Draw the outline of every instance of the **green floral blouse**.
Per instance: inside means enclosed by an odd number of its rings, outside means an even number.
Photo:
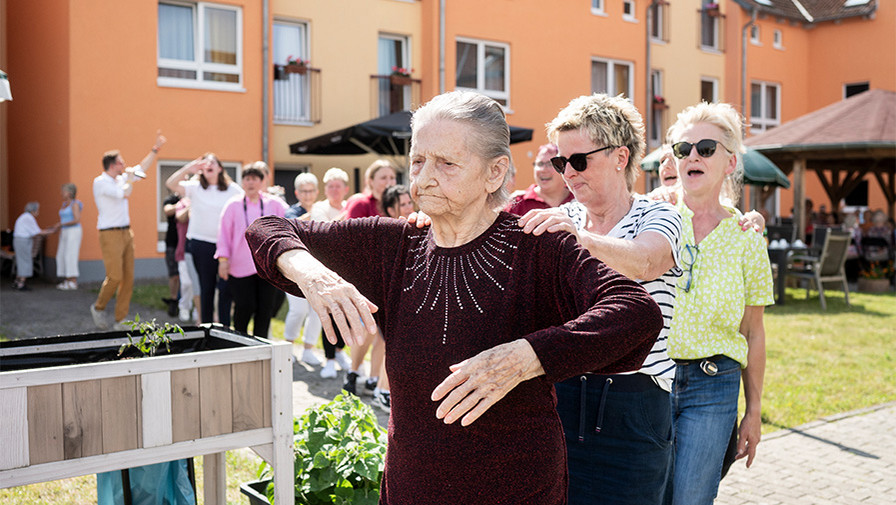
[[[693,212],[680,202],[678,208],[682,218],[682,245],[680,257],[684,274],[678,282],[674,314],[669,335],[668,353],[674,359],[696,359],[721,354],[730,357],[746,368],[748,348],[746,338],[738,331],[746,306],[765,306],[774,304],[771,269],[764,239],[759,233],[743,232],[738,223],[738,213],[729,207],[732,217],[722,220],[718,226],[696,246],[692,224]]]

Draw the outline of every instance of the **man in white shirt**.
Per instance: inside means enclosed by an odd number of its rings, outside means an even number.
[[[134,253],[133,236],[130,226],[128,199],[133,189],[134,182],[145,177],[145,172],[155,161],[158,151],[167,140],[158,131],[156,140],[150,152],[137,166],[127,168],[119,150],[105,152],[102,160],[104,173],[94,179],[93,190],[98,211],[97,226],[106,275],[95,303],[89,307],[95,324],[102,329],[108,328],[109,324],[104,311],[112,297],[116,296],[113,330],[129,330],[123,323],[128,314],[134,279]]]

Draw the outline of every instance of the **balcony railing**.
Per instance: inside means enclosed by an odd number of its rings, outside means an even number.
[[[392,75],[371,75],[371,117],[378,117],[403,110],[409,110],[420,104],[421,80],[407,77]]]
[[[274,111],[273,122],[289,124],[312,124],[321,122],[321,99],[320,94],[321,70],[307,66],[289,65],[274,65],[273,99]]]

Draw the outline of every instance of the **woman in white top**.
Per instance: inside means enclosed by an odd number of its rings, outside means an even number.
[[[343,170],[339,168],[333,167],[326,172],[323,179],[326,200],[320,201],[313,204],[310,210],[310,219],[317,221],[332,221],[342,218],[346,207],[346,202],[345,198],[349,190],[349,178],[347,173]]]
[[[33,257],[34,237],[54,233],[58,228],[58,223],[52,227],[42,230],[36,221],[36,217],[39,213],[39,202],[33,201],[27,203],[22,214],[17,219],[14,225],[13,238],[13,244],[16,260],[16,278],[13,286],[16,290],[23,291],[31,290],[25,284],[27,278],[33,276]]]
[[[190,199],[191,203],[190,218],[186,236],[187,240],[187,249],[191,254],[199,277],[201,297],[201,313],[200,322],[213,322],[215,289],[218,288],[218,322],[226,326],[230,326],[230,311],[232,300],[225,281],[218,276],[219,264],[215,257],[221,214],[224,207],[230,198],[245,193],[226,173],[220,161],[213,153],[207,153],[172,173],[166,183],[168,189]]]

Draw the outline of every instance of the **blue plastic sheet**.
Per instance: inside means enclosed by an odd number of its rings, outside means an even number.
[[[129,469],[129,476],[132,500],[132,505],[192,505],[196,503],[194,490],[189,478],[187,466],[188,460],[179,460],[144,466]],[[121,471],[114,471],[97,474],[97,493],[98,505],[124,505],[124,500]]]

